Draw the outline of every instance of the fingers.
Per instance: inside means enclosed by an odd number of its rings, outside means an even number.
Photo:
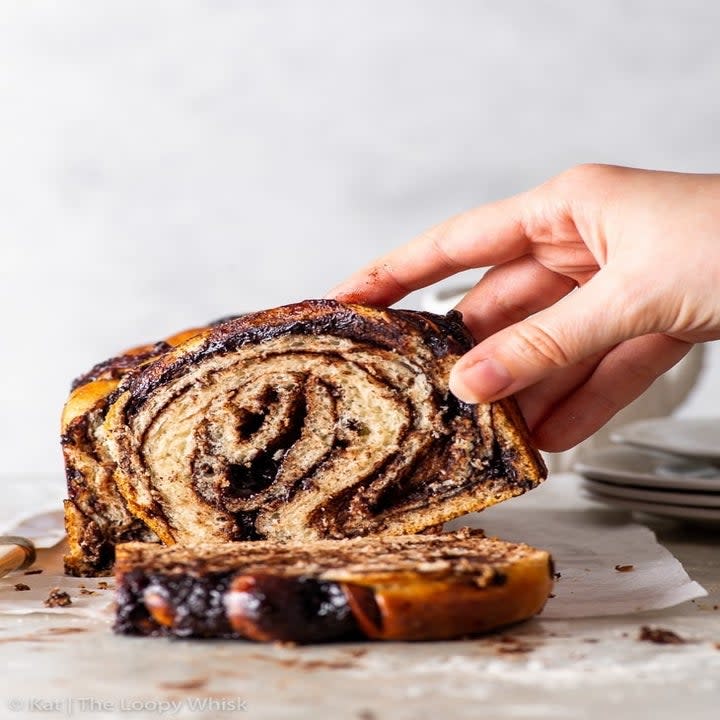
[[[607,354],[587,380],[563,400],[556,404],[533,430],[534,439],[540,449],[555,452],[563,451],[586,439],[606,423],[616,413],[639,396],[662,374],[679,362],[691,348],[691,344],[660,334],[655,334],[632,339],[622,343]]]
[[[589,379],[605,355],[605,353],[596,353],[573,366],[556,370],[541,381],[522,390],[515,395],[524,417],[531,432],[542,424],[554,407],[564,400]]]
[[[455,308],[463,314],[463,320],[476,340],[480,340],[551,305],[563,297],[576,287],[576,283],[570,278],[554,273],[529,255],[527,255],[491,269],[465,296]]]
[[[601,271],[587,283],[551,306],[520,322],[501,330],[476,346],[459,361],[451,371],[450,388],[461,399],[467,402],[488,402],[525,388],[550,374],[555,369],[569,367],[594,354],[603,351],[630,338],[655,331],[653,311],[647,307],[647,293],[643,294],[637,281],[630,285],[622,276]]]
[[[372,305],[390,305],[411,292],[467,269],[504,263],[525,254],[529,246],[522,219],[526,210],[527,195],[519,195],[466,212],[430,229],[409,243],[378,259],[346,280],[327,295],[346,302],[360,302]]]
[[[538,251],[559,268],[566,267],[572,276],[583,281],[597,270],[596,255],[602,257],[606,255],[603,233],[598,230],[596,212],[579,211],[579,219],[574,216],[579,208],[595,207],[596,203],[589,201],[599,195],[606,196],[609,188],[615,188],[618,169],[599,166],[578,166],[527,192],[468,211],[435,226],[407,244],[376,260],[330,291],[327,296],[348,302],[359,302],[375,305],[389,305],[399,300],[407,294],[466,269],[502,264],[528,253],[533,240],[541,246]],[[598,237],[597,246],[591,254],[581,238],[587,233]],[[586,233],[578,231],[578,219],[584,229]],[[568,245],[559,252],[558,245]]]

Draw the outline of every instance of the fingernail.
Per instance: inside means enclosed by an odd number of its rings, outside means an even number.
[[[512,383],[513,379],[507,369],[499,362],[492,358],[486,358],[464,367],[458,363],[451,371],[449,382],[450,389],[460,400],[470,403],[479,403],[488,401],[506,388]]]

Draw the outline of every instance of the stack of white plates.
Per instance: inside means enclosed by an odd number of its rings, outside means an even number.
[[[575,470],[584,476],[584,489],[594,499],[630,510],[689,520],[720,523],[720,420],[707,419],[695,420],[671,418],[659,418],[631,423],[616,430],[610,438],[619,445],[595,451],[575,465]]]

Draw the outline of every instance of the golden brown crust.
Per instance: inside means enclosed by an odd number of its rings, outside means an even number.
[[[508,459],[509,472],[515,472],[517,476],[524,476],[530,478],[539,476],[546,477],[547,471],[543,458],[533,443],[525,420],[514,397],[510,396],[497,401],[491,405],[494,430],[502,451]]]
[[[376,585],[357,582],[345,586],[353,612],[365,635],[371,639],[388,640],[441,640],[473,635],[490,631],[528,619],[541,611],[551,591],[553,582],[549,572],[549,559],[546,553],[517,563],[502,566],[506,580],[500,585],[480,587],[472,583],[449,580],[390,582]],[[359,588],[372,591],[372,601],[365,592],[358,592]],[[368,603],[372,609],[368,612]]]

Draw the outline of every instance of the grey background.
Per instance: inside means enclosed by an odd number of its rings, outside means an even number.
[[[719,171],[720,82],[720,4],[712,2],[472,2],[468,1],[150,2],[77,0],[61,3],[5,0],[0,13],[0,304],[2,308],[0,448],[5,471],[57,471],[60,465],[57,441],[58,416],[71,378],[95,362],[123,348],[224,314],[320,295],[354,268],[452,213],[525,188],[575,163],[597,161],[689,171]],[[719,372],[709,372],[683,412],[711,414],[720,395]],[[719,366],[713,346],[709,365]]]

